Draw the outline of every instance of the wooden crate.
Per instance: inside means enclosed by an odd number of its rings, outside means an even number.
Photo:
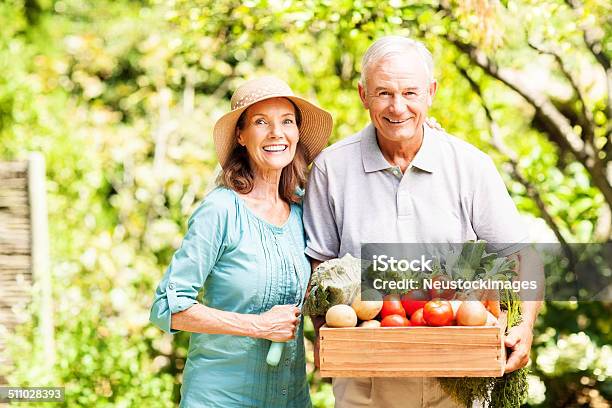
[[[505,347],[503,343],[507,317],[505,312],[499,317],[499,327],[464,327],[458,326],[436,327],[338,328],[322,327],[319,332],[320,348],[320,373],[323,377],[499,377],[503,375],[506,358]]]

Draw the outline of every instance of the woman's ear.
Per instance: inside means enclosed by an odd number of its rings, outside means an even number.
[[[235,133],[235,137],[238,144],[244,147],[245,145],[244,141],[239,129],[237,128],[236,127]]]

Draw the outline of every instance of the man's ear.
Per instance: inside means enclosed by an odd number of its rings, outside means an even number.
[[[360,81],[358,84],[358,89],[360,98],[365,109],[368,110],[369,108],[369,104],[366,97],[366,93],[365,89],[361,83]]]
[[[428,97],[427,102],[429,107],[432,105],[433,99],[437,91],[437,83],[434,79],[430,84],[429,86],[428,93]]]

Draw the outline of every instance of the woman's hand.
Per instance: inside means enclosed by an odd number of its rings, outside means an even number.
[[[297,330],[297,326],[299,321],[300,309],[294,305],[277,305],[272,307],[269,311],[257,316],[255,323],[258,333],[257,337],[266,339],[277,342],[285,342],[291,339],[295,338],[295,334]]]
[[[425,121],[426,125],[435,130],[444,131],[446,131],[445,130],[437,120],[433,117],[426,117]]]

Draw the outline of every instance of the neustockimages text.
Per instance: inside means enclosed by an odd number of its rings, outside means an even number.
[[[425,279],[421,280],[409,279],[395,279],[389,280],[378,278],[373,280],[373,288],[377,290],[412,290],[417,289],[432,290],[448,290],[448,289],[461,291],[478,290],[510,290],[517,292],[524,290],[537,290],[537,281],[528,281],[514,280],[514,281],[481,279],[479,280],[447,280]]]

